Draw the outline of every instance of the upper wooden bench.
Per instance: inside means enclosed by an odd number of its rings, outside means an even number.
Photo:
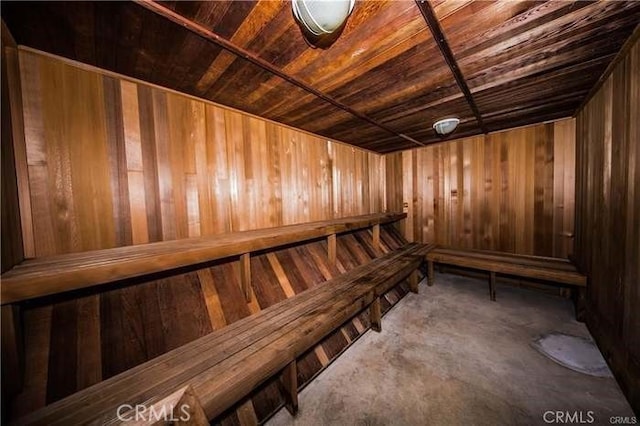
[[[374,226],[374,241],[379,238],[379,226],[405,218],[407,214],[383,213],[272,228],[231,233],[199,238],[193,238],[145,244],[39,258],[26,260],[1,276],[0,300],[2,305],[118,281],[235,256],[243,256],[244,266],[248,265],[248,253],[328,236],[330,256],[335,256],[335,235],[341,233]],[[244,285],[246,296],[250,299],[250,286]]]
[[[411,274],[410,289],[417,291],[417,270],[431,246],[414,243],[375,259],[340,276],[208,335],[59,401],[18,420],[17,424],[111,424],[134,418],[136,406],[146,413],[162,411],[180,416],[188,411],[193,423],[202,424],[217,417],[269,378],[280,373],[288,408],[294,414],[297,408],[296,359],[359,312],[368,307],[373,328],[380,330],[380,297]],[[188,410],[179,409],[186,403]]]
[[[586,276],[578,272],[575,266],[567,259],[540,256],[522,255],[492,251],[465,249],[451,248],[438,246],[427,254],[428,268],[428,279],[429,285],[433,285],[433,262],[475,269],[485,270],[490,272],[489,290],[491,299],[495,301],[495,287],[496,273],[512,275],[528,278],[537,279],[579,287],[585,287],[587,282]]]

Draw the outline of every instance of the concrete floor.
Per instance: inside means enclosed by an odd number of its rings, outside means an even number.
[[[593,417],[591,424],[609,424],[610,417],[634,415],[614,379],[593,377],[576,372],[555,363],[531,347],[532,340],[542,334],[554,331],[580,336],[589,336],[586,326],[574,320],[572,304],[568,300],[531,291],[498,285],[496,302],[489,301],[486,281],[438,273],[435,287],[420,286],[420,295],[409,294],[383,318],[381,334],[369,331],[299,394],[300,413],[293,419],[285,410],[279,411],[267,424],[272,425],[459,425],[546,424],[543,417],[547,411],[580,412],[585,423]],[[555,413],[546,413],[546,420],[554,420]]]

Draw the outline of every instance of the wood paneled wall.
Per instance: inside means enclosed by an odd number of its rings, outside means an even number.
[[[23,243],[20,222],[20,209],[18,192],[18,173],[16,167],[14,151],[23,139],[21,120],[19,77],[16,45],[3,20],[1,26],[0,62],[1,66],[1,99],[0,184],[1,235],[0,260],[1,272],[5,272],[24,260]],[[0,395],[0,423],[6,423],[9,401],[22,388],[23,358],[23,337],[20,332],[20,311],[18,307],[6,305],[0,308],[0,380],[2,384]]]
[[[496,250],[518,253],[565,257],[571,252],[574,218],[575,120],[569,119],[552,123],[530,126],[487,135],[461,139],[386,156],[387,201],[392,211],[404,208],[408,215],[404,230],[408,240],[431,242],[459,247]]]
[[[1,231],[2,237],[0,265],[3,273],[24,259],[22,238],[20,222],[20,214],[18,192],[18,184],[14,152],[14,146],[23,142],[22,122],[13,123],[21,118],[21,114],[17,50],[14,40],[2,21],[1,50],[1,138],[1,199],[0,203],[1,215]]]
[[[26,223],[38,238],[26,242],[27,256],[41,256],[275,226],[383,211],[384,198],[381,186],[382,156],[331,141],[190,97],[21,48],[20,56],[26,139],[26,161],[28,165],[31,208]]]
[[[577,116],[577,212],[575,258],[579,265],[589,276],[587,295],[588,312],[587,323],[636,412],[640,413],[640,146],[640,45],[636,33],[636,42],[614,69],[610,76]]]

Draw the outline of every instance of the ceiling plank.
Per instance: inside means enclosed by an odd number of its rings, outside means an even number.
[[[640,37],[640,24],[638,24],[631,35],[623,45],[615,57],[609,64],[596,83],[592,87],[579,106],[574,113],[575,117],[578,114],[597,92],[608,78],[616,66],[626,55],[626,54]]]
[[[147,9],[171,21],[180,25],[193,33],[210,41],[238,56],[283,79],[356,117],[382,129],[396,136],[411,142],[419,146],[424,146],[425,144],[406,135],[398,132],[388,127],[317,90],[303,82],[289,75],[265,60],[238,46],[201,25],[190,20],[177,13],[171,9],[152,0],[134,0],[134,2]]]
[[[416,0],[416,3],[424,18],[445,60],[449,66],[460,89],[463,93],[483,133],[489,133],[483,121],[482,117],[465,80],[455,59],[433,10],[430,4],[425,0]]]
[[[180,23],[133,2],[72,2],[2,3],[2,17],[18,43],[253,114],[332,139],[381,152],[418,146],[397,133],[424,144],[441,141],[429,124],[443,117],[454,116],[462,120],[453,136],[483,133],[469,104],[415,0],[408,3],[391,0],[359,1],[341,36],[330,49],[313,49],[305,43],[287,2],[222,0],[214,2],[157,2],[183,18],[211,32],[325,96],[390,129],[392,133],[365,120],[241,56]],[[426,0],[432,11],[488,132],[513,125],[537,122],[572,115],[640,22],[640,1],[596,2],[441,0]]]

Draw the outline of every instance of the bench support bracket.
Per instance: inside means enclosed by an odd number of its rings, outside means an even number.
[[[377,332],[380,332],[382,328],[381,325],[381,304],[380,297],[376,297],[371,304],[369,308],[371,327],[371,329]]]
[[[336,262],[337,255],[336,246],[336,234],[332,234],[327,237],[327,251],[329,260],[331,264],[335,264]]]
[[[580,322],[586,322],[586,287],[577,287],[573,289],[573,295],[572,293],[575,308],[576,320]]]
[[[489,289],[491,302],[492,301],[496,301],[496,292],[495,288],[496,282],[496,273],[492,271],[490,271]]]
[[[419,293],[419,279],[418,272],[414,270],[409,277],[409,288],[412,293]]]
[[[427,269],[428,267],[427,274],[427,285],[429,286],[433,286],[434,282],[434,262],[428,259],[427,264]]]
[[[380,253],[381,249],[380,248],[380,226],[381,225],[377,224],[373,226],[373,244],[374,248],[377,253]]]
[[[246,253],[240,256],[241,276],[241,283],[242,289],[246,302],[250,302],[252,297],[251,282],[251,277],[250,254]]]
[[[285,401],[285,406],[288,412],[294,417],[298,411],[298,395],[297,372],[297,362],[295,359],[285,367],[282,374],[281,381],[284,391]]]

